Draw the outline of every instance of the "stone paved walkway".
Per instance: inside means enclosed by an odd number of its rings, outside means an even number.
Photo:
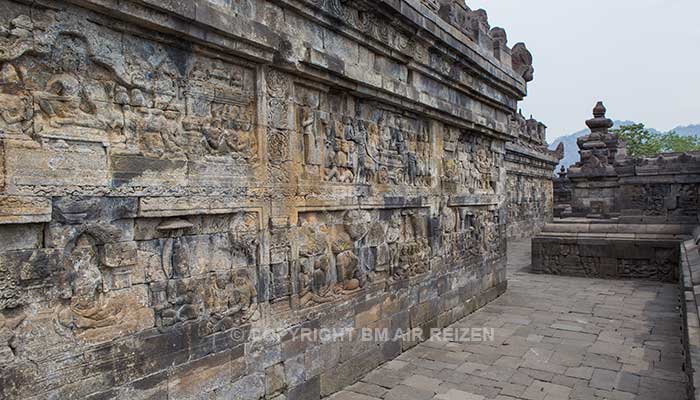
[[[444,341],[434,341],[423,343],[367,375],[358,383],[332,396],[331,400],[510,400],[517,399],[540,400],[582,399],[599,400],[605,399],[684,400],[686,384],[682,369],[678,291],[676,286],[642,282],[615,281],[535,275],[526,272],[530,257],[529,242],[515,242],[509,248],[509,289],[502,297],[453,326],[495,328],[495,340],[481,343],[463,343]]]

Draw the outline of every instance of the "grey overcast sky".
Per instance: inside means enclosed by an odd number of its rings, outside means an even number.
[[[548,125],[548,140],[583,129],[596,101],[603,100],[608,110],[608,116],[615,119],[637,121],[660,130],[668,130],[679,125],[700,123],[700,0],[467,0],[467,5],[473,9],[483,8],[488,12],[490,25],[506,28],[510,47],[521,40],[526,43],[534,58],[535,80],[529,84],[529,96],[520,104],[526,116],[531,115]]]

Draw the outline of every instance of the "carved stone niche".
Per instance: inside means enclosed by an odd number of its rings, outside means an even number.
[[[156,325],[162,329],[188,322],[200,323],[204,334],[212,334],[257,320],[261,316],[257,305],[266,289],[259,279],[261,243],[261,232],[257,212],[242,211],[226,214],[181,216],[177,217],[140,219],[136,221],[135,235],[139,243],[139,264],[144,265],[145,281],[148,285],[156,314]]]
[[[427,210],[419,209],[375,209],[371,210],[352,209],[343,211],[307,211],[299,214],[299,224],[296,228],[298,245],[296,258],[299,280],[298,298],[301,306],[324,303],[353,294],[370,283],[388,279],[403,279],[428,272],[431,249],[429,242]]]

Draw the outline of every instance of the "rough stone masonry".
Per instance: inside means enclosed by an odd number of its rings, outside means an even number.
[[[533,72],[532,57],[523,43],[508,48],[505,30],[489,27],[486,13],[450,0],[203,0],[183,1],[161,0],[0,0],[0,399],[316,399],[336,391],[417,343],[405,340],[375,342],[298,340],[297,328],[352,328],[425,329],[447,326],[505,291],[505,236],[525,234],[544,223],[551,208],[551,171],[561,154],[546,151],[545,126],[516,112]]]

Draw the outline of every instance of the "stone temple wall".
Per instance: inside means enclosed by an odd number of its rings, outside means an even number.
[[[403,330],[443,327],[495,298],[506,289],[505,256],[509,162],[526,167],[532,158],[521,144],[522,124],[515,111],[533,71],[531,55],[522,43],[507,48],[505,30],[489,27],[485,14],[451,1],[234,0],[142,0],[0,1],[0,241],[0,397],[11,399],[78,398],[273,399],[315,399],[333,392],[416,343],[404,340],[365,342],[298,338],[298,327],[338,329],[370,327]],[[532,201],[533,178],[521,178],[530,189],[515,198]]]
[[[559,161],[563,156],[563,144],[554,151],[548,150],[546,139],[546,127],[541,123],[531,118],[527,120],[519,113],[516,117],[518,129],[518,139],[507,143],[506,148],[505,162],[507,173],[506,187],[507,201],[507,237],[514,240],[531,237],[538,233],[546,223],[553,219],[553,171]]]

